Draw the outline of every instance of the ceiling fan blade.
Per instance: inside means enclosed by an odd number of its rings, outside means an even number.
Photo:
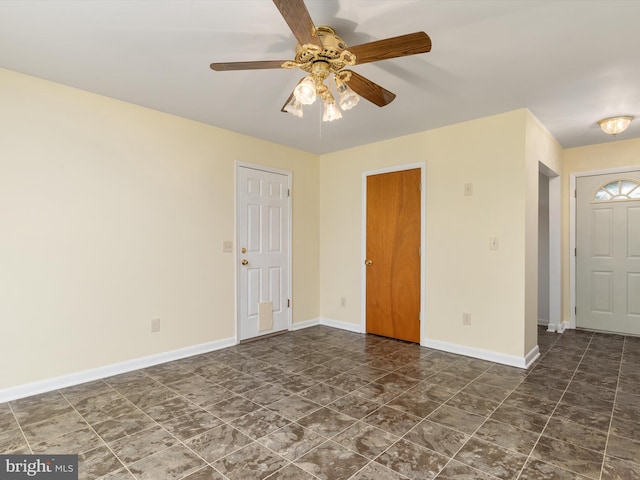
[[[303,0],[273,0],[276,6],[285,20],[300,45],[312,44],[322,48],[322,43],[317,33],[316,28],[305,5]]]
[[[351,78],[347,83],[350,88],[359,95],[369,101],[380,107],[382,107],[390,103],[395,99],[396,95],[377,84],[360,75],[355,72],[348,70],[343,70],[351,73]]]
[[[270,69],[281,68],[282,64],[286,62],[286,59],[281,61],[261,61],[239,62],[215,63],[210,63],[210,68],[215,71],[249,70],[260,69]]]
[[[349,47],[348,50],[356,56],[356,64],[361,64],[416,54],[429,52],[431,49],[431,38],[424,32],[413,33]]]

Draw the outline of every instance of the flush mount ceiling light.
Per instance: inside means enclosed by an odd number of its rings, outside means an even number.
[[[634,117],[630,116],[617,116],[603,119],[598,122],[603,132],[614,136],[622,132],[627,129]]]
[[[323,121],[332,121],[342,117],[341,111],[352,109],[363,98],[380,107],[387,105],[394,100],[395,94],[357,73],[345,68],[372,62],[425,53],[431,51],[431,40],[425,32],[416,32],[348,47],[345,41],[337,35],[334,29],[328,26],[315,26],[304,3],[304,0],[272,0],[297,40],[295,60],[281,60],[211,63],[210,68],[215,71],[249,70],[286,68],[291,69],[299,68],[308,74],[298,84],[285,103],[281,110],[298,117],[303,117],[303,106],[313,104],[318,97],[322,100],[324,108]],[[331,81],[324,82],[331,76],[334,78],[337,101],[334,95]]]

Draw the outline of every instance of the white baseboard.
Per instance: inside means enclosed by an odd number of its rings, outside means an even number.
[[[292,326],[291,330],[294,331],[307,328],[318,325],[320,325],[320,320],[318,319],[310,319],[312,320],[308,320],[300,322],[296,322],[292,324]]]
[[[549,323],[549,319],[540,319],[539,317],[538,321],[538,325],[541,326],[547,326]]]
[[[327,326],[335,328],[349,331],[357,333],[364,333],[361,326],[357,324],[324,318],[318,318],[300,322],[294,323],[292,326],[292,330],[298,330],[315,326],[320,325]]]
[[[446,342],[434,340],[426,340],[420,343],[423,346],[452,353],[463,355],[484,360],[525,369],[529,367],[539,356],[539,350],[537,344],[525,357],[520,357],[482,349]]]
[[[172,361],[229,347],[238,344],[235,337],[228,338],[143,357],[84,371],[13,387],[6,388],[0,390],[0,403],[6,402],[84,383]],[[426,347],[495,362],[520,368],[528,368],[539,356],[539,350],[537,345],[525,357],[519,357],[457,344],[433,340],[425,340],[420,344]],[[324,318],[318,318],[292,324],[292,330],[298,330],[318,325],[322,325],[358,333],[364,333],[361,325]],[[569,326],[569,322],[564,322],[558,326],[559,333]]]
[[[436,349],[489,361],[525,369],[529,367],[539,356],[539,349],[537,345],[524,357],[513,356],[487,350],[469,347],[457,344],[433,340],[427,340],[420,345]],[[358,333],[364,333],[361,325],[324,318],[300,323],[298,328],[306,328],[307,326],[322,325],[336,328]]]
[[[564,321],[557,325],[556,330],[559,333],[563,333],[565,330],[574,328],[576,327],[572,327],[572,325],[570,321]]]
[[[324,318],[320,318],[320,324],[326,326],[332,327],[357,333],[364,333],[361,325],[352,323],[335,320]]]
[[[235,336],[225,339],[214,341],[148,356],[142,357],[84,371],[22,385],[7,388],[0,390],[0,403],[14,400],[80,384],[148,367],[155,365],[217,350],[238,344]]]
[[[525,364],[524,368],[527,369],[540,357],[539,345],[535,345],[530,351],[524,358],[525,360]]]

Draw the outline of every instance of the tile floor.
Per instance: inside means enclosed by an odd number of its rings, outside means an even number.
[[[640,479],[640,338],[569,331],[561,335],[538,331],[542,358],[528,371],[423,348],[413,344],[323,327],[315,327],[0,405],[0,453],[79,453],[81,479],[220,480],[283,479],[300,480],[500,479],[541,480],[582,479],[621,480]]]

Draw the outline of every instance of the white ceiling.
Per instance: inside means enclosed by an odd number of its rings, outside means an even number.
[[[640,1],[480,0],[307,0],[306,5],[316,25],[332,25],[349,46],[418,31],[427,31],[434,45],[430,53],[356,66],[352,69],[397,94],[395,101],[382,109],[364,101],[337,121],[322,123],[319,102],[306,109],[302,120],[279,110],[304,72],[295,69],[212,72],[210,62],[292,59],[296,41],[271,0],[4,0],[0,2],[0,67],[10,69],[318,154],[325,153],[525,107],[530,109],[565,148],[617,140],[600,132],[596,120],[618,114],[640,116]],[[640,117],[617,139],[640,138]]]

